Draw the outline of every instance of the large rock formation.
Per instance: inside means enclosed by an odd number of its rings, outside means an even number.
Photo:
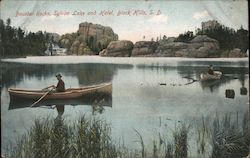
[[[121,57],[130,57],[131,55],[132,50],[134,45],[133,44],[131,41],[126,40],[123,40],[119,41],[113,41],[108,45],[107,49],[102,50],[99,54],[100,56],[104,56]]]
[[[216,57],[216,55],[219,50],[219,45],[217,41],[204,35],[201,35],[196,37],[188,43],[180,42],[175,42],[174,38],[161,40],[159,42],[149,41],[140,41],[136,42],[134,46],[132,42],[130,41],[119,41],[111,42],[108,47],[109,48],[105,49],[99,53],[99,55],[104,56],[126,56],[124,57],[133,56],[137,56],[170,57],[196,57],[201,58],[212,57]]]
[[[62,36],[60,40],[60,45],[63,47],[67,48],[68,52],[68,54],[87,55],[91,55],[98,54],[100,50],[106,48],[111,41],[115,41],[118,40],[118,35],[113,32],[112,28],[103,26],[98,24],[94,24],[85,22],[80,24],[79,23],[79,28],[77,32],[78,33],[67,34]]]
[[[172,40],[168,41],[170,40],[164,40],[159,42],[159,45],[155,53],[155,56],[171,57],[180,56],[185,56],[184,53],[185,55],[187,51],[186,49],[188,48],[188,44],[187,43],[179,42],[173,42]],[[180,55],[180,53],[182,54],[184,55]]]
[[[204,58],[209,57],[218,57],[218,53],[220,49],[218,41],[209,37],[205,35],[198,35],[190,42],[188,51],[190,52],[189,56],[192,57]]]
[[[175,42],[172,40],[161,40],[159,43],[159,45],[155,52],[154,56],[158,56],[175,57],[195,57],[202,58],[211,57],[215,57],[217,52],[219,51],[219,44],[217,40],[210,38],[205,35],[198,35],[192,40],[188,43],[180,42]]]
[[[132,51],[132,56],[143,56],[152,55],[155,51],[158,45],[158,43],[153,41],[140,41],[136,42]]]
[[[136,56],[159,57],[186,57],[199,58],[222,57],[246,57],[246,54],[242,53],[238,48],[228,51],[224,51],[224,52],[220,49],[218,41],[209,37],[205,35],[199,35],[187,43],[183,42],[176,42],[174,37],[166,39],[161,40],[157,42],[151,41],[139,41],[134,44],[130,41],[114,41],[109,44],[108,47],[99,53],[100,56],[127,57],[132,56]],[[76,45],[80,45],[77,42]]]

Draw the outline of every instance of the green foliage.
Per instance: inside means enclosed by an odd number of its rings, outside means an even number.
[[[246,53],[247,49],[249,49],[249,31],[244,29],[243,28],[242,26],[238,31],[237,29],[236,36],[237,34],[237,39],[236,44],[237,42],[237,47],[241,49],[242,52]]]
[[[8,157],[13,158],[28,158],[26,157],[35,158],[98,158],[102,157],[103,158],[118,157],[119,152],[114,145],[110,137],[110,132],[111,130],[108,124],[100,120],[88,119],[84,116],[80,118],[74,123],[70,125],[66,125],[64,120],[59,114],[55,120],[48,118],[43,119],[45,120],[36,119],[33,125],[28,134],[21,138],[17,143],[17,147],[11,149],[11,151]]]
[[[39,31],[35,33],[31,32],[26,32],[19,27],[18,28],[12,27],[10,25],[12,20],[8,19],[7,18],[6,25],[2,19],[0,19],[0,35],[1,33],[0,40],[1,41],[0,48],[1,55],[2,57],[15,56],[36,55],[42,55],[46,49],[46,44],[48,40],[49,39],[47,34],[42,32],[43,31]]]
[[[229,157],[244,157],[248,155],[250,142],[249,140],[250,138],[250,132],[249,123],[246,118],[247,118],[247,113],[246,113],[242,123],[243,130],[239,128],[239,123],[237,122],[233,123],[231,119],[231,114],[226,114],[224,118],[220,120],[218,116],[217,115],[213,122],[213,126],[211,131],[212,143],[212,158]]]
[[[200,119],[195,120],[195,124],[191,125],[184,122],[177,125],[174,131],[172,131],[172,137],[168,138],[167,136],[170,131],[164,130],[162,136],[159,132],[159,137],[152,140],[153,148],[153,152],[150,153],[146,148],[147,147],[140,133],[134,129],[136,135],[138,139],[135,141],[141,146],[141,150],[135,150],[129,149],[125,146],[114,142],[111,137],[111,126],[102,120],[93,119],[89,119],[83,116],[74,122],[68,123],[59,115],[54,119],[47,118],[35,120],[34,124],[29,131],[29,133],[18,140],[17,141],[16,147],[10,146],[9,154],[5,156],[12,158],[41,157],[52,158],[80,158],[84,157],[93,158],[128,158],[126,157],[137,158],[139,157],[144,158],[159,158],[163,157],[168,158],[185,158],[191,156],[190,152],[194,146],[189,143],[195,143],[190,139],[193,134],[196,134],[196,139],[198,149],[196,157],[201,157],[222,158],[226,157],[230,158],[245,157],[249,154],[250,136],[250,127],[248,113],[245,113],[242,122],[238,119],[238,112],[235,119],[229,112],[220,118],[217,114],[214,118],[208,117],[203,117]]]
[[[224,50],[230,50],[234,48],[240,48],[243,53],[246,53],[246,50],[249,49],[249,32],[241,27],[239,30],[235,31],[234,29],[228,27],[222,26],[224,25],[220,25],[212,29],[200,30],[201,29],[197,30],[196,36],[197,35],[206,35],[217,40],[219,43],[221,49]]]
[[[239,30],[235,31],[234,29],[221,25],[218,26],[212,29],[208,29],[204,30],[200,29],[196,29],[196,34],[194,35],[192,31],[188,31],[184,33],[179,35],[176,40],[178,42],[188,42],[192,40],[195,36],[200,35],[207,35],[207,36],[217,40],[219,43],[221,49],[224,50],[230,50],[235,48],[239,48],[244,53],[246,53],[247,49],[249,49],[249,31],[244,29],[242,26]]]
[[[181,42],[188,42],[194,38],[194,35],[192,31],[188,31],[183,34],[181,34],[177,37],[176,41]]]
[[[187,158],[188,156],[188,150],[187,146],[188,146],[187,140],[188,136],[188,128],[184,125],[182,125],[180,129],[175,131],[173,135],[175,144],[175,157],[179,158],[179,157],[183,158]]]

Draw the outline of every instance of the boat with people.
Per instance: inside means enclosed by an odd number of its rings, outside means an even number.
[[[112,93],[112,84],[110,83],[103,83],[103,84],[87,86],[78,88],[69,88],[67,89],[63,92],[57,92],[50,89],[34,90],[30,89],[10,88],[8,89],[10,96],[11,99],[30,99],[35,100],[39,99],[48,100],[63,99],[61,100],[70,99],[81,98],[81,97],[93,95],[97,93]]]
[[[222,72],[218,71],[213,71],[213,74],[210,74],[206,72],[207,73],[201,73],[200,76],[201,81],[217,80],[221,79],[222,75]]]

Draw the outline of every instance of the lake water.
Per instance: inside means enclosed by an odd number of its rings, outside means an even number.
[[[57,110],[43,107],[30,108],[26,106],[18,108],[10,108],[9,105],[10,100],[7,88],[14,87],[29,89],[40,89],[53,84],[58,83],[54,74],[61,73],[65,82],[66,88],[97,84],[105,82],[111,82],[113,86],[112,93],[112,106],[105,106],[103,111],[93,113],[93,108],[89,105],[65,105],[65,109],[63,115],[66,120],[74,120],[85,114],[91,117],[97,117],[106,120],[112,127],[112,136],[117,142],[121,140],[132,148],[140,148],[140,145],[134,140],[138,140],[134,129],[138,130],[144,139],[147,148],[152,148],[152,140],[158,137],[158,133],[169,133],[180,122],[192,122],[193,119],[198,119],[202,116],[214,117],[216,113],[220,115],[230,113],[234,116],[237,112],[241,117],[248,109],[248,95],[240,95],[240,87],[246,87],[249,93],[249,76],[248,59],[244,58],[240,59],[203,59],[181,58],[122,58],[65,56],[63,57],[31,57],[16,59],[6,59],[1,61],[8,68],[4,70],[2,76],[1,99],[1,149],[4,153],[7,145],[26,132],[31,126],[35,118],[41,118],[46,116],[57,117]],[[199,81],[191,83],[191,78],[199,80],[200,73],[205,72],[210,64],[214,64],[214,69],[223,72],[223,76],[221,80],[210,82],[203,82]],[[235,92],[235,99],[225,98],[225,89],[233,89]]]

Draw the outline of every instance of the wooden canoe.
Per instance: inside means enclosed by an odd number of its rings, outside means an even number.
[[[214,71],[214,74],[213,75],[206,73],[201,73],[200,77],[201,79],[201,81],[215,80],[219,80],[221,78],[222,74],[222,72],[218,71]]]
[[[44,97],[43,100],[63,99],[71,99],[84,97],[84,96],[93,94],[98,93],[112,93],[112,84],[110,83],[104,83],[104,84],[89,86],[78,88],[70,88],[65,90],[65,92],[52,92]],[[8,89],[10,96],[11,99],[17,98],[26,99],[30,99],[35,100],[41,98],[44,94],[48,92],[48,89],[47,91],[41,90],[34,90],[24,89],[10,88]]]

